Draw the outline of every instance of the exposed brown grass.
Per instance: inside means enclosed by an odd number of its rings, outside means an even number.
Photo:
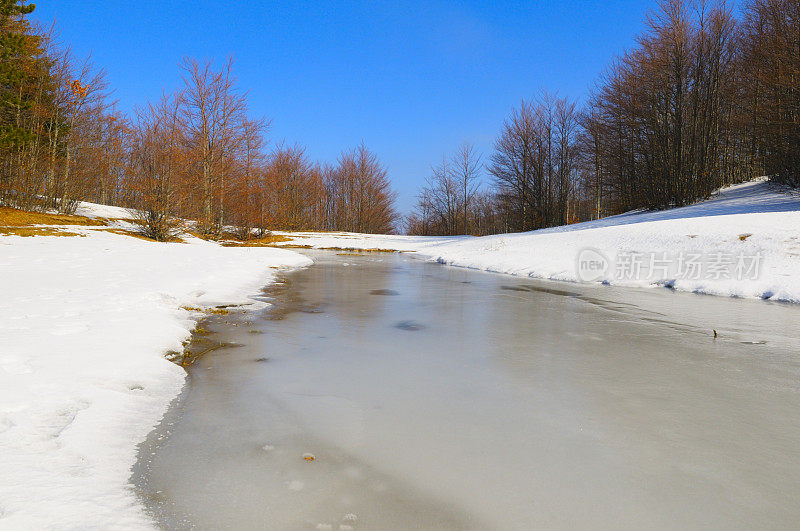
[[[751,236],[753,235],[749,233],[745,233],[747,234],[741,234],[739,235],[739,239],[740,241],[744,241]]]
[[[355,250],[346,250],[342,252],[337,252],[337,256],[367,256],[372,253],[399,253],[404,251],[399,251],[387,249],[361,249]]]
[[[346,248],[343,250],[356,252],[361,253],[392,253],[403,252],[392,249],[368,248],[364,249]]]
[[[230,308],[239,306],[237,305],[225,305],[217,307],[208,307],[204,308],[187,306],[182,306],[181,308],[188,311],[197,312],[201,312],[209,314],[218,315],[226,315],[230,314]]]
[[[363,249],[355,248],[343,247],[320,247],[316,249],[323,250],[342,251],[356,254],[371,253],[395,253],[400,251],[392,249],[367,248]]]
[[[194,330],[194,333],[198,335],[209,335],[214,333],[214,332],[208,329],[198,325]]]
[[[108,228],[104,229],[99,229],[116,234],[128,236],[140,239],[146,241],[151,242],[164,243],[149,237],[145,235],[140,232],[134,230],[130,230],[115,228]],[[181,243],[184,241],[178,238],[173,238],[168,241],[174,243]]]
[[[44,236],[72,237],[73,236],[84,236],[86,235],[55,228],[43,227],[6,227],[0,226],[0,235],[5,236],[19,236],[23,237]]]
[[[227,346],[226,344],[212,339],[203,333],[198,333],[196,329],[189,340],[184,342],[184,348],[182,352],[176,351],[168,351],[166,355],[167,359],[181,366],[186,367],[195,362],[207,353]]]
[[[310,245],[300,244],[288,244],[286,245],[274,245],[272,246],[282,248],[289,249],[313,249],[314,247]]]
[[[33,225],[70,225],[93,226],[102,226],[106,224],[103,221],[82,216],[72,215],[54,214],[25,211],[7,207],[0,207],[0,226],[12,226],[19,227]]]
[[[37,236],[85,236],[73,232],[45,227],[39,225],[55,225],[92,227],[92,230],[102,230],[151,242],[156,241],[135,230],[107,227],[109,222],[121,220],[137,224],[142,224],[137,220],[133,220],[118,218],[102,218],[94,219],[83,216],[55,214],[25,211],[6,207],[0,207],[0,235]],[[177,238],[173,238],[171,242],[182,242]]]
[[[275,247],[290,249],[309,249],[322,250],[346,252],[361,254],[366,253],[391,253],[406,252],[404,251],[399,251],[392,249],[368,248],[363,249],[351,247],[316,247],[306,244],[287,244],[285,245],[272,245]]]
[[[292,241],[292,238],[281,235],[273,234],[265,237],[243,240],[237,240],[233,239],[222,242],[222,246],[249,247],[258,247],[273,246],[273,244],[283,242]]]

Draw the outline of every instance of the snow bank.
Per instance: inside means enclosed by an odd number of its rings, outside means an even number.
[[[463,236],[450,237],[442,236],[432,237],[368,234],[341,232],[282,232],[276,231],[275,234],[289,237],[292,241],[275,243],[279,246],[305,246],[317,249],[372,250],[398,251],[405,252],[415,252],[421,249],[455,241],[464,240]]]
[[[84,237],[0,237],[0,472],[0,528],[140,528],[152,525],[128,484],[138,442],[144,440],[184,384],[184,370],[163,358],[167,350],[180,350],[194,323],[192,312],[181,308],[245,302],[274,276],[275,266],[308,266],[311,260],[291,251],[267,248],[226,248],[196,239],[186,244],[158,244],[90,228],[69,228]],[[119,217],[124,212],[83,205],[80,214]]]
[[[81,202],[77,208],[75,214],[78,215],[94,218],[117,219],[126,220],[133,219],[130,209],[122,207],[86,202]]]
[[[480,237],[432,238],[401,236],[374,236],[337,233],[293,233],[290,244],[323,247],[377,248],[416,252],[418,256],[446,264],[515,275],[563,281],[589,281],[632,286],[667,286],[680,290],[727,296],[754,297],[783,301],[800,302],[800,196],[779,191],[763,179],[722,189],[710,200],[686,207],[656,212],[635,212],[594,221],[524,233]]]

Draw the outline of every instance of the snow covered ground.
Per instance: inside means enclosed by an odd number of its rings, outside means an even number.
[[[800,302],[800,195],[782,192],[763,179],[722,189],[710,200],[686,207],[656,212],[635,212],[584,223],[524,233],[480,237],[432,238],[404,236],[377,236],[341,233],[291,233],[292,241],[285,244],[362,249],[391,249],[416,252],[418,256],[450,265],[530,277],[566,281],[588,281],[631,286],[668,286],[679,290],[718,295],[761,298],[779,301]]]
[[[312,261],[289,250],[258,247],[224,247],[190,237],[186,243],[158,244],[107,231],[107,227],[69,226],[82,236],[0,237],[0,528],[138,528],[152,525],[127,483],[138,445],[157,422],[184,383],[184,370],[164,358],[165,351],[180,350],[200,314],[190,308],[240,303],[258,304],[250,297],[273,278],[274,267],[301,267]],[[759,181],[723,189],[714,199],[691,206],[662,212],[632,213],[580,224],[526,233],[481,237],[433,237],[381,236],[343,233],[291,233],[290,245],[339,248],[414,251],[418,257],[451,265],[538,278],[643,286],[666,286],[694,292],[800,302],[800,198]],[[117,228],[131,228],[126,210],[84,203],[77,214],[115,219]]]
[[[68,231],[80,233],[82,237],[39,236],[35,237],[0,236],[0,529],[85,528],[148,528],[152,525],[128,484],[138,445],[159,421],[170,402],[181,390],[186,372],[163,357],[168,350],[181,350],[200,313],[190,308],[239,303],[257,304],[251,297],[273,278],[275,267],[308,266],[312,261],[292,251],[270,248],[227,248],[194,238],[185,243],[159,244],[109,232],[104,228],[71,226]],[[86,204],[78,214],[112,218],[127,217],[125,210]]]

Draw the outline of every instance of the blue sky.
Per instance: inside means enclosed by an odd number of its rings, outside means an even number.
[[[223,60],[230,54],[235,58],[238,83],[249,91],[252,114],[272,119],[271,142],[301,143],[315,159],[333,161],[342,150],[363,141],[382,159],[399,194],[398,208],[408,211],[431,166],[464,141],[472,141],[487,158],[503,120],[513,106],[544,88],[575,99],[583,98],[613,56],[632,46],[654,1],[592,2],[449,2],[434,0],[419,3],[374,1],[312,2],[151,1],[39,0],[35,18],[48,23],[55,20],[62,38],[80,56],[92,55],[93,61],[104,68],[121,109],[128,111],[181,84],[177,63],[185,56]]]

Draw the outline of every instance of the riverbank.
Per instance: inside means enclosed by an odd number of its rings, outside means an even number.
[[[279,245],[298,245],[316,248],[380,249],[413,252],[420,258],[450,265],[533,278],[573,282],[590,282],[639,287],[668,287],[675,290],[734,297],[759,298],[775,301],[800,302],[800,195],[780,190],[763,179],[721,189],[709,200],[685,207],[655,212],[635,212],[588,222],[523,233],[475,237],[424,237],[329,233],[280,233],[293,240]]]
[[[0,450],[0,528],[146,528],[152,525],[128,483],[138,444],[145,439],[184,384],[185,371],[164,357],[170,351],[181,351],[198,319],[210,312],[226,311],[220,305],[242,304],[241,312],[264,305],[251,297],[275,278],[277,268],[307,267],[312,261],[292,251],[259,247],[227,247],[190,237],[183,243],[154,243],[92,225],[70,225],[42,228],[35,238],[0,234]],[[116,217],[123,211],[109,206],[103,210],[87,205],[79,213],[93,217]]]

